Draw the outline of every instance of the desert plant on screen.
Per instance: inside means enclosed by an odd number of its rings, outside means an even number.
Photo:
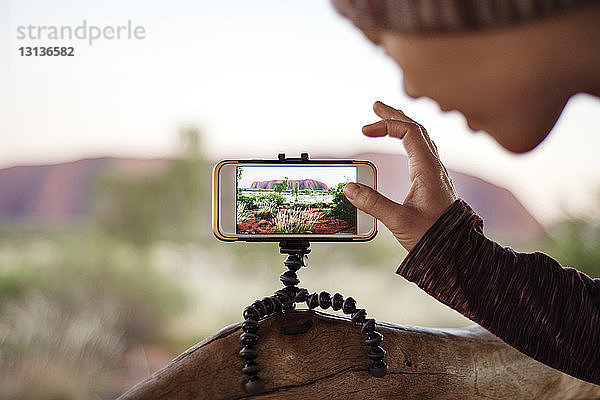
[[[273,190],[274,188],[275,192],[280,193],[286,191],[288,188],[288,177],[285,177],[284,181],[276,182],[273,185]]]
[[[247,210],[248,209],[255,209],[256,207],[256,199],[253,197],[246,196],[238,193],[237,200],[237,204],[244,204]]]
[[[251,213],[248,208],[247,204],[242,202],[238,202],[236,212],[236,220],[238,224],[246,221],[249,217]]]
[[[262,219],[268,219],[272,218],[277,210],[278,203],[275,199],[265,198],[259,201],[258,206],[259,210],[256,213],[256,217]]]
[[[261,195],[257,197],[258,201],[267,200],[274,202],[277,206],[282,205],[287,202],[284,196],[278,193],[274,192],[271,193],[265,194],[261,194]]]
[[[274,233],[314,233],[315,224],[321,217],[320,213],[313,210],[295,210],[287,209],[278,211],[274,221],[275,223]]]
[[[331,211],[332,215],[345,221],[353,226],[356,225],[356,219],[357,215],[356,211],[356,207],[349,202],[343,193],[343,189],[346,183],[339,183],[336,187],[329,190],[333,197],[333,202],[334,206]]]

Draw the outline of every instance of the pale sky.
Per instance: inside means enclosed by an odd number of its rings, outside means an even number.
[[[295,166],[287,167],[274,167],[258,166],[254,167],[251,166],[247,167],[243,167],[243,174],[238,187],[247,188],[255,181],[278,180],[282,180],[287,176],[289,180],[312,179],[325,183],[330,188],[337,186],[338,183],[356,181],[356,167],[318,167],[314,166],[302,167]]]
[[[177,132],[182,126],[198,126],[205,135],[205,153],[211,160],[239,158],[275,158],[280,151],[294,156],[302,152],[343,157],[364,152],[404,153],[401,143],[390,138],[371,139],[361,136],[361,125],[377,120],[370,106],[378,99],[400,108],[427,127],[447,167],[475,175],[511,190],[541,222],[550,222],[565,212],[581,212],[592,205],[592,194],[600,189],[600,101],[584,95],[572,99],[550,138],[532,153],[519,156],[508,154],[486,135],[472,135],[458,112],[443,114],[432,100],[410,100],[401,90],[401,73],[391,60],[362,37],[349,22],[338,16],[326,0],[286,1],[282,0],[244,1],[177,0],[165,2],[66,0],[0,0],[0,168],[23,164],[56,162],[96,156],[162,157],[172,155],[177,147]],[[145,27],[145,40],[99,40],[91,46],[84,41],[26,41],[17,39],[18,25],[80,25],[84,19],[91,25],[110,26],[131,23]],[[18,48],[37,45],[74,46],[75,57],[20,57]]]

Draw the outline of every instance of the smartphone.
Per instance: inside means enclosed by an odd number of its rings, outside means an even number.
[[[343,188],[347,182],[357,182],[376,189],[377,173],[375,165],[368,161],[348,160],[326,160],[284,159],[278,160],[225,160],[218,163],[213,169],[213,232],[217,238],[226,241],[280,241],[286,239],[300,239],[314,241],[368,241],[377,235],[377,223],[373,217],[357,209],[344,197]]]

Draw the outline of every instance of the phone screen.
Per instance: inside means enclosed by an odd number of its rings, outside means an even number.
[[[295,234],[357,234],[357,210],[346,198],[343,193],[345,183],[357,181],[357,166],[291,166],[236,166],[236,234],[248,235]]]

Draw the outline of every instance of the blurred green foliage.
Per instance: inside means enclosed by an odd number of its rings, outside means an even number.
[[[181,133],[182,149],[180,157],[167,161],[165,169],[151,176],[139,177],[120,176],[114,173],[102,177],[96,185],[93,221],[76,232],[52,231],[6,233],[0,246],[0,398],[5,399],[79,399],[112,397],[117,364],[128,349],[143,344],[166,341],[170,322],[184,311],[188,296],[183,280],[169,274],[156,257],[155,250],[163,242],[188,242],[208,234],[206,206],[209,196],[210,169],[201,154],[199,131],[185,128]]]
[[[544,250],[550,255],[555,258],[564,266],[570,266],[584,272],[593,277],[600,277],[600,222],[592,218],[570,217],[558,222],[550,229],[550,233],[543,244]]]
[[[93,393],[106,395],[103,383],[110,375],[123,352],[134,345],[164,340],[166,321],[182,310],[186,302],[186,295],[177,279],[166,277],[143,250],[101,234],[83,235],[59,235],[50,240],[39,238],[28,243],[4,244],[2,252],[16,255],[0,271],[0,363],[0,385],[4,398],[27,399],[48,398],[73,399],[86,398]]]
[[[147,245],[157,240],[190,240],[197,239],[201,233],[205,233],[207,220],[205,213],[210,191],[210,168],[201,155],[199,132],[191,127],[181,131],[182,157],[170,160],[163,172],[145,177],[130,177],[115,173],[110,173],[100,179],[97,185],[94,207],[96,221],[98,228],[116,237],[142,245]]]

